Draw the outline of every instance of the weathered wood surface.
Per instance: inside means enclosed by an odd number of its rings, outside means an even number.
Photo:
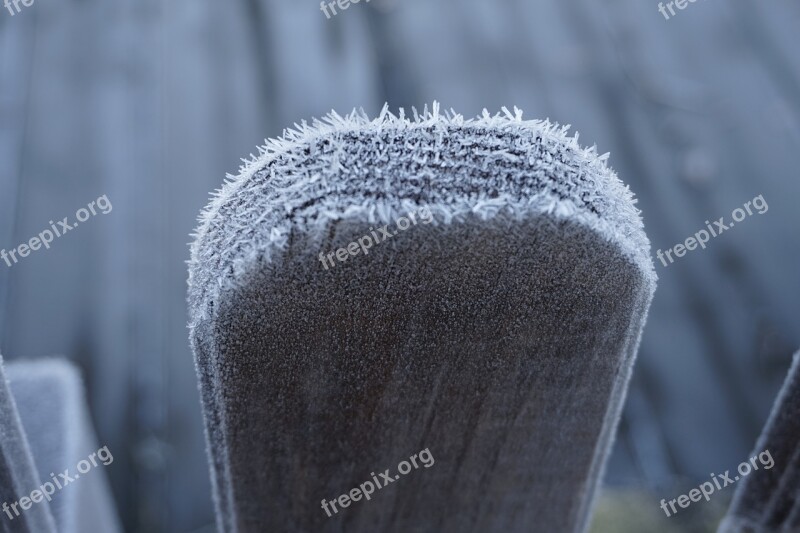
[[[3,9],[0,19],[0,248],[12,248],[105,193],[115,208],[10,269],[0,263],[0,347],[8,358],[64,353],[84,366],[101,443],[108,444],[116,459],[110,472],[122,514],[130,530],[190,531],[212,522],[196,380],[187,341],[184,294],[188,236],[208,195],[262,139],[303,118],[359,106],[374,114],[386,99],[393,107],[421,105],[434,99],[467,115],[517,104],[530,117],[546,117],[573,125],[583,140],[611,153],[612,164],[638,195],[654,250],[668,248],[761,193],[770,211],[751,218],[666,268],[656,265],[661,279],[644,337],[618,445],[608,470],[609,482],[658,485],[682,475],[701,477],[736,464],[749,452],[800,339],[800,263],[797,156],[800,148],[800,6],[792,0],[696,2],[667,22],[654,1],[528,0],[418,0],[361,2],[327,21],[316,1],[209,2],[144,0],[36,2],[13,17]]]

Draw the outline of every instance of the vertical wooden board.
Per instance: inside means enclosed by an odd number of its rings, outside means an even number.
[[[264,42],[261,48],[263,55],[270,55],[275,75],[274,85],[282,129],[311,116],[319,117],[332,109],[342,113],[361,107],[374,113],[383,105],[377,90],[379,81],[377,75],[374,38],[369,32],[368,13],[370,6],[365,3],[354,4],[329,19],[320,10],[318,2],[261,2],[262,18],[253,22],[260,24]]]

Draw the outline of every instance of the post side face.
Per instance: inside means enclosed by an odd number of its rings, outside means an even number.
[[[208,362],[218,382],[212,405],[218,416],[211,429],[225,444],[222,478],[236,531],[256,531],[266,526],[283,530],[412,531],[568,531],[579,527],[582,497],[598,472],[595,448],[603,432],[608,404],[619,391],[639,335],[639,313],[651,294],[644,276],[615,247],[585,227],[544,216],[522,221],[499,218],[490,223],[475,219],[446,226],[419,226],[325,271],[316,256],[317,249],[298,237],[285,255],[269,264],[257,263],[239,288],[221,298],[210,326],[216,347]],[[332,500],[389,468],[394,476],[399,462],[427,447],[436,459],[434,467],[417,469],[375,493],[369,501],[353,502],[329,518],[319,503]],[[323,249],[336,249],[368,232],[361,223],[343,221]]]

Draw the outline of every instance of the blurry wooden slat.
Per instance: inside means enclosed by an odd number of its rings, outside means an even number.
[[[32,17],[14,24],[6,16],[0,19],[0,249],[10,250],[17,246],[13,240],[23,153],[26,119],[28,85],[31,67],[33,51],[31,46],[35,29],[35,21]],[[5,320],[8,307],[9,281],[11,277],[10,267],[3,260],[0,264],[0,349],[5,348],[4,339]]]

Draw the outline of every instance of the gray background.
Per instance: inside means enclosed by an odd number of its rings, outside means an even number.
[[[596,144],[637,195],[654,249],[667,249],[761,193],[770,207],[668,267],[655,266],[661,279],[647,325],[617,445],[608,469],[607,483],[674,498],[673,485],[701,481],[746,459],[800,339],[799,180],[796,163],[800,148],[800,4],[791,0],[699,0],[667,22],[651,0],[418,0],[361,2],[327,21],[316,1],[37,0],[16,15],[0,9],[0,248],[11,249],[105,193],[115,207],[10,268],[0,262],[0,349],[9,360],[63,353],[84,370],[101,445],[108,445],[116,460],[108,470],[120,512],[129,531],[210,532],[213,518],[194,366],[187,342],[185,293],[189,235],[209,194],[263,139],[304,118],[361,107],[374,116],[383,104],[419,108],[435,99],[467,116],[517,104],[528,116],[572,124],[585,144]]]

